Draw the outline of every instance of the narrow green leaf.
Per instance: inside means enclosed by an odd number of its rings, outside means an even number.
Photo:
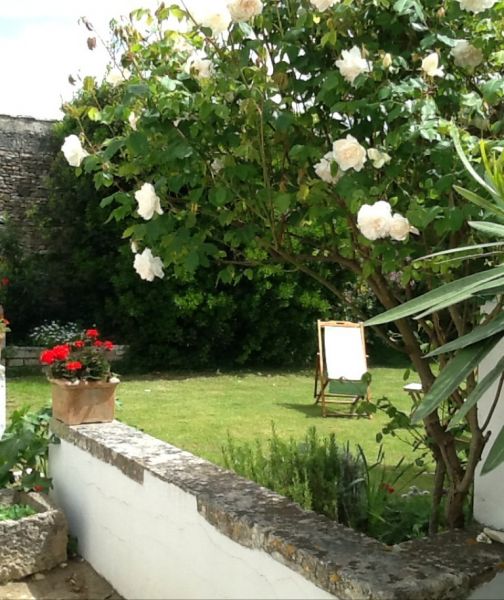
[[[490,388],[496,380],[504,371],[504,355],[497,363],[476,386],[465,400],[464,404],[460,407],[451,420],[447,429],[451,429],[458,425],[468,412]]]
[[[465,379],[478,365],[495,344],[495,340],[491,339],[461,350],[441,371],[431,388],[425,395],[422,401],[412,415],[411,419],[412,423],[416,423],[430,414],[444,401],[452,394]]]
[[[462,291],[468,292],[481,285],[482,283],[494,280],[504,276],[504,266],[498,266],[486,271],[467,276],[439,287],[426,293],[382,314],[372,318],[364,323],[365,326],[378,325],[406,317],[420,312],[429,308]]]
[[[475,170],[471,163],[467,158],[462,148],[459,135],[457,130],[454,126],[450,131],[454,144],[455,148],[459,157],[464,165],[466,169],[471,175],[481,186],[492,194],[495,194],[496,190],[485,181]]]
[[[504,209],[494,204],[490,201],[486,199],[471,191],[465,189],[455,185],[452,187],[461,195],[468,200],[474,204],[487,211],[488,213],[497,215],[504,216]]]
[[[430,357],[449,352],[463,348],[488,338],[504,330],[504,311],[503,311],[489,322],[474,328],[471,332],[452,341],[438,348],[426,355],[426,357]]]
[[[504,225],[493,223],[478,221],[469,221],[468,224],[473,228],[480,231],[494,235],[498,237],[504,237]]]
[[[477,294],[495,286],[497,284],[504,284],[504,277],[490,282],[485,282],[476,286],[472,286],[471,289],[465,289],[457,293],[454,293],[451,297],[447,298],[419,314],[415,316],[415,319],[420,319],[434,312],[437,312],[443,309],[463,301]]]
[[[434,258],[445,255],[454,254],[468,251],[478,249],[483,249],[496,246],[503,246],[504,242],[491,242],[487,243],[477,244],[441,251],[424,256],[414,261],[416,262],[429,259]],[[464,258],[463,256],[458,258]]]
[[[500,465],[504,460],[504,426],[503,426],[495,440],[489,453],[482,468],[481,473],[483,475],[488,473]]]

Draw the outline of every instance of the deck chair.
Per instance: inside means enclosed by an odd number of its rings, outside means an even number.
[[[357,416],[355,410],[358,402],[362,399],[368,401],[370,397],[368,382],[363,377],[367,371],[367,365],[363,324],[343,321],[325,321],[317,320],[318,345],[319,351],[317,356],[314,391],[315,403],[321,405],[323,417],[330,416]],[[350,405],[350,412],[327,411],[327,404],[333,404]]]

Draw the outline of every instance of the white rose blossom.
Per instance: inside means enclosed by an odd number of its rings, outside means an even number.
[[[323,12],[334,5],[335,4],[340,2],[340,0],[310,0],[310,2],[319,12]]]
[[[212,162],[210,166],[210,168],[213,174],[217,174],[218,173],[222,170],[224,166],[224,161],[220,158],[215,158]]]
[[[156,194],[154,186],[150,183],[144,183],[140,189],[135,192],[135,198],[138,203],[138,208],[137,210],[139,215],[146,220],[151,220],[155,212],[160,215],[164,213],[160,205],[160,199]]]
[[[439,67],[439,57],[437,53],[433,52],[426,57],[422,60],[421,69],[424,73],[430,77],[444,77],[444,67]]]
[[[214,37],[226,31],[231,23],[231,15],[226,5],[222,2],[218,2],[216,6],[215,3],[211,3],[211,7],[205,7],[198,16],[196,14],[196,21],[200,23],[201,26],[210,28]]]
[[[360,171],[363,167],[366,160],[366,151],[353,136],[349,134],[343,139],[338,140],[333,143],[333,155],[335,160],[342,171],[346,171],[352,168],[356,171]]]
[[[261,0],[234,0],[228,3],[227,7],[231,16],[231,19],[235,22],[244,22],[260,14],[263,9],[263,4]]]
[[[390,53],[387,53],[383,56],[382,61],[382,65],[384,69],[388,69],[392,64],[392,57]]]
[[[484,11],[488,9],[493,7],[497,0],[458,0],[461,9],[476,14]]]
[[[213,74],[213,65],[210,59],[208,59],[204,53],[200,51],[197,51],[192,54],[187,61],[185,65],[185,71],[189,73],[194,72],[194,73],[198,79],[206,79],[210,78]]]
[[[82,147],[80,139],[75,135],[68,135],[65,139],[61,149],[69,165],[75,167],[79,167],[81,164],[83,159],[88,156],[88,152]]]
[[[335,63],[341,74],[349,83],[353,85],[354,81],[361,73],[370,72],[371,70],[371,63],[364,58],[363,58],[360,50],[357,46],[353,46],[350,50],[342,50],[342,59],[336,61]]]
[[[451,49],[451,54],[454,58],[455,65],[464,68],[474,69],[482,63],[484,59],[482,51],[471,44],[466,40],[461,39],[456,41],[455,46]]]
[[[135,254],[134,263],[134,269],[142,279],[152,282],[155,277],[162,278],[164,277],[163,264],[159,257],[154,257],[151,250],[149,248],[145,248],[141,254]]]
[[[372,161],[374,168],[378,169],[389,162],[391,159],[390,155],[375,148],[371,148],[367,150],[367,154],[368,158]]]
[[[129,115],[128,120],[129,123],[132,129],[132,130],[136,131],[137,130],[138,116],[133,112],[132,111]]]
[[[396,212],[392,217],[390,221],[389,228],[389,234],[391,238],[397,241],[404,241],[408,237],[409,233],[413,233],[418,234],[419,232],[417,228],[411,226],[407,218],[403,216]]]
[[[325,154],[324,156],[314,167],[315,172],[320,179],[327,183],[336,183],[340,178],[340,174],[333,175],[331,172],[331,164],[335,159],[332,151]]]
[[[357,217],[357,226],[363,236],[372,241],[389,237],[397,241],[404,241],[410,233],[419,234],[418,228],[411,226],[407,218],[398,213],[392,215],[390,203],[383,201],[378,201],[372,205],[364,205],[359,209]]]
[[[113,69],[107,74],[106,78],[106,82],[110,84],[112,87],[116,87],[124,81],[129,78],[131,74],[128,69],[124,69],[121,71],[118,69]]]
[[[388,236],[390,231],[390,224],[392,217],[390,204],[385,201],[378,201],[372,205],[366,204],[359,209],[357,217],[357,226],[363,236],[372,241],[384,238]]]

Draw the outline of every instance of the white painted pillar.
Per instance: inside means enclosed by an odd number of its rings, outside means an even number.
[[[493,443],[500,430],[504,425],[504,389],[503,389],[488,428],[492,433],[489,441],[486,446],[475,474],[474,513],[476,520],[483,524],[497,529],[504,530],[504,463],[489,473],[481,476],[481,469]],[[495,398],[498,386],[498,379],[478,402],[478,411],[480,424],[484,423]],[[504,337],[500,342],[482,362],[479,367],[479,378],[483,378],[502,356],[504,352]]]

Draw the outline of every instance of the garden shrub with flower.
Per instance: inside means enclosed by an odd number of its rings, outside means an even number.
[[[110,340],[101,340],[98,329],[87,329],[81,337],[65,343],[56,345],[51,348],[43,350],[40,355],[40,361],[44,368],[49,379],[62,379],[74,382],[85,381],[117,381],[117,377],[111,372],[110,365],[107,354],[115,348]]]
[[[113,69],[122,76],[102,83],[86,76],[79,99],[64,108],[77,137],[63,151],[78,173],[92,173],[96,187],[112,191],[101,205],[111,207],[111,219],[125,222],[124,238],[131,240],[133,266],[142,279],[152,282],[170,272],[193,272],[213,261],[221,266],[220,278],[228,282],[262,264],[283,263],[308,274],[342,302],[346,300],[336,274],[343,268],[368,285],[384,308],[390,309],[478,265],[415,261],[424,255],[478,239],[478,233],[467,226],[467,220],[481,218],[481,208],[465,202],[453,192],[453,184],[475,188],[456,155],[450,132],[453,123],[465,130],[462,142],[469,155],[479,158],[478,138],[486,136],[492,149],[504,129],[501,107],[504,94],[501,3],[491,0],[450,0],[442,5],[433,0],[357,1],[351,3],[334,0],[234,0],[186,9],[161,5],[155,13],[138,9],[128,19],[113,23]],[[447,431],[447,422],[473,385],[471,373],[423,422],[436,466],[436,481],[449,489],[446,501],[448,525],[461,526],[475,468],[481,454],[482,429],[473,406],[458,431]],[[396,319],[394,333],[377,327],[378,334],[408,356],[427,391],[446,359],[424,358],[424,350],[435,348],[471,329],[476,320],[478,297],[463,305],[435,306],[417,319]],[[456,442],[461,434],[470,439],[468,451]]]

